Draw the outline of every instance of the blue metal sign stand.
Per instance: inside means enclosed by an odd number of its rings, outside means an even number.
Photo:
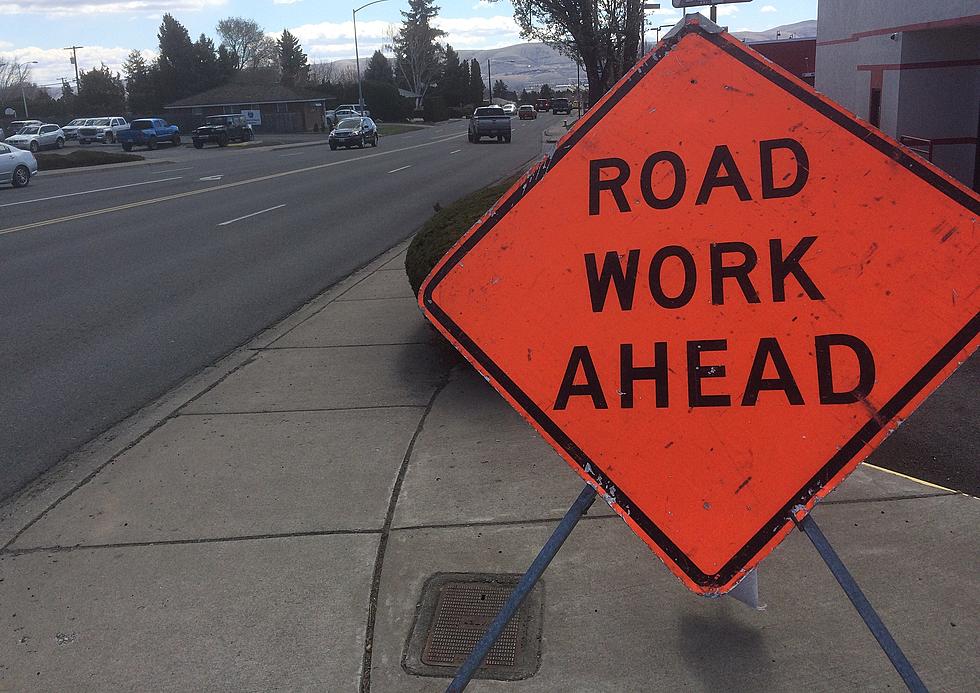
[[[452,681],[446,689],[447,693],[462,693],[467,686],[510,620],[530,593],[581,518],[594,502],[598,491],[590,485],[586,485],[554,531],[466,661],[461,665]],[[910,691],[914,693],[927,693],[926,687],[876,612],[811,515],[807,514],[801,519],[795,518],[799,508],[794,510],[793,520],[801,531],[808,537],[866,624]]]
[[[914,693],[927,692],[926,688],[909,661],[876,612],[809,512],[801,520],[794,517],[794,521],[802,532],[808,537],[875,638],[910,691]]]
[[[586,485],[519,582],[505,604],[465,662],[461,666],[447,689],[447,693],[461,693],[466,687],[509,621],[531,591],[581,518],[593,504],[597,490],[590,485]]]

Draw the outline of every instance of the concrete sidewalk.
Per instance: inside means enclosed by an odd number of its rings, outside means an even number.
[[[386,254],[194,380],[107,434],[3,508],[0,517],[0,691],[440,691],[449,679],[409,674],[404,659],[425,581],[437,573],[522,573],[581,488],[581,481],[478,375],[460,361],[420,316],[404,275],[404,244]],[[477,680],[472,691],[899,690],[903,685],[805,537],[796,533],[761,567],[760,586],[766,611],[753,611],[729,598],[709,600],[692,596],[608,508],[597,502],[544,576],[540,661],[534,674],[522,681]],[[864,465],[815,515],[932,691],[976,690],[980,579],[976,533],[980,512],[978,500]],[[915,416],[896,435],[914,433]]]

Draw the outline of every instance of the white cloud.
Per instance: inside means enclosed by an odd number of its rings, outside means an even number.
[[[519,29],[511,16],[496,16],[456,18],[439,16],[432,23],[447,34],[439,42],[451,44],[455,49],[484,49],[501,47],[521,42]],[[312,59],[328,57],[332,59],[354,57],[354,34],[352,21],[338,22],[323,22],[298,26],[289,30],[297,36]],[[397,29],[398,25],[379,20],[357,22],[358,49],[362,55],[368,55],[387,44],[390,32]]]
[[[776,7],[772,5],[765,5],[759,9],[761,13],[774,13],[778,11]]]
[[[16,15],[31,14],[51,17],[72,16],[82,14],[116,14],[158,12],[188,12],[197,11],[209,6],[218,6],[226,4],[227,0],[111,0],[103,2],[96,0],[83,0],[79,2],[68,0],[22,0],[8,3],[0,3],[0,15]]]
[[[278,5],[290,5],[295,4],[303,0],[273,0],[273,4]]]
[[[717,15],[720,17],[729,16],[733,16],[739,12],[739,8],[734,5],[721,5],[717,7]]]
[[[13,58],[23,63],[29,63],[36,60],[38,64],[31,65],[31,80],[40,85],[58,85],[62,77],[74,81],[74,67],[70,62],[71,52],[58,48],[43,49],[34,46],[2,50],[3,57]],[[78,51],[78,63],[79,71],[86,71],[99,67],[103,63],[114,72],[122,72],[122,65],[131,49],[122,47],[88,46]],[[155,59],[156,55],[153,51],[143,50],[141,52],[147,61]]]
[[[471,7],[475,10],[480,10],[489,9],[492,4],[489,0],[478,0],[478,2]]]

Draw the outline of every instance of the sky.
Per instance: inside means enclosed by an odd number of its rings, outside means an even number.
[[[256,20],[270,34],[280,33],[285,27],[298,36],[311,61],[329,61],[354,57],[354,38],[350,11],[368,0],[0,0],[0,56],[39,63],[32,66],[32,80],[41,85],[58,84],[61,77],[74,77],[66,46],[78,45],[79,68],[88,70],[103,63],[118,72],[129,51],[136,48],[151,58],[157,47],[156,34],[163,14],[168,11],[187,27],[193,40],[203,33],[216,39],[215,24],[226,16],[245,16]],[[441,9],[436,24],[448,33],[445,39],[457,50],[498,48],[521,42],[509,0],[436,0]],[[719,23],[727,24],[732,31],[759,30],[817,17],[817,0],[754,0],[750,3],[719,5]],[[358,45],[362,58],[383,46],[389,28],[399,23],[408,0],[386,0],[360,11],[357,16]],[[682,11],[673,9],[670,0],[661,0],[662,9],[648,12],[648,26],[671,24],[679,19]]]

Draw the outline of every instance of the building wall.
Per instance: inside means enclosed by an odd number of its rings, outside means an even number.
[[[934,162],[968,185],[976,185],[978,121],[980,117],[980,1],[970,0],[819,0],[815,87],[860,117],[874,122],[872,100],[876,89],[881,99],[877,126],[893,137],[909,135],[961,144],[942,143],[936,145]]]
[[[312,103],[292,102],[288,103],[244,104],[234,104],[193,108],[168,109],[164,117],[181,128],[182,132],[187,133],[202,124],[208,115],[237,114],[245,110],[258,110],[261,114],[262,124],[255,127],[256,132],[275,132],[280,133],[303,132],[312,132],[315,124],[322,130],[323,116],[323,105],[316,106]]]
[[[812,85],[814,81],[816,42],[815,38],[806,38],[802,39],[787,39],[772,41],[748,42],[747,46],[760,53],[770,60],[794,75]]]

